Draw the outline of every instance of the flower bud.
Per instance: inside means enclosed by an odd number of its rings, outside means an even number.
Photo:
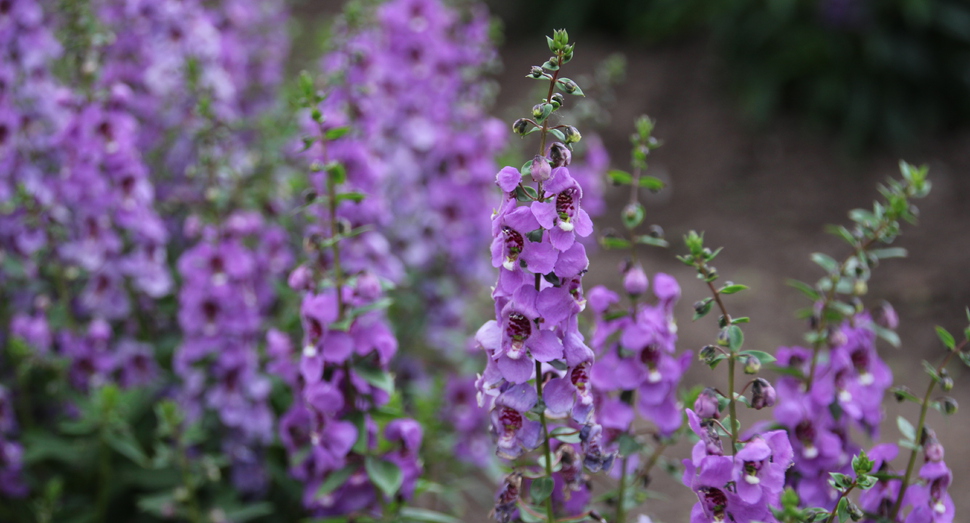
[[[862,520],[865,516],[864,512],[860,508],[859,506],[850,500],[847,500],[847,506],[850,518],[854,521],[858,521]]]
[[[552,169],[547,158],[543,156],[536,155],[533,160],[530,169],[532,179],[536,182],[543,182],[549,179],[551,176]]]
[[[533,106],[532,111],[532,116],[537,119],[542,119],[543,115],[543,104],[540,103]]]
[[[635,264],[626,271],[623,282],[624,288],[629,295],[634,296],[638,296],[646,292],[649,285],[649,281],[643,269],[639,264]]]
[[[559,82],[560,85],[565,92],[569,94],[575,93],[579,88],[579,86],[573,80],[569,79],[560,79]]]
[[[551,161],[553,167],[559,167],[568,166],[571,162],[571,151],[566,146],[559,142],[555,142],[547,149],[547,154]]]
[[[776,391],[768,381],[762,378],[756,378],[752,383],[752,392],[751,405],[753,409],[760,410],[766,407],[771,407],[775,404],[777,397]]]
[[[721,346],[725,346],[725,347],[730,345],[730,339],[729,332],[727,328],[722,328],[719,333],[717,339],[717,344]],[[695,311],[696,309],[696,305],[695,303]]]
[[[707,364],[710,364],[720,351],[716,346],[712,345],[706,345],[700,349],[699,354],[699,360]]]
[[[750,375],[757,374],[760,370],[762,365],[759,359],[751,355],[743,355],[741,361],[743,365],[744,373]]]
[[[925,460],[929,462],[939,462],[943,460],[945,455],[945,450],[932,429],[924,427],[921,437],[921,444],[924,450]]]
[[[554,109],[558,109],[564,105],[565,99],[564,95],[558,92],[553,94],[549,101],[553,105]]]
[[[524,136],[528,130],[529,126],[529,121],[525,119],[518,119],[513,123],[512,128],[513,132],[517,135]]]
[[[702,419],[719,418],[719,403],[716,392],[711,388],[705,388],[700,394],[694,404],[693,408],[696,414]]]
[[[897,402],[901,403],[907,399],[907,393],[912,394],[911,390],[907,387],[903,386],[899,386],[893,390],[893,393]]]
[[[940,399],[941,411],[946,415],[951,415],[956,413],[958,409],[958,402],[953,398],[948,396]]]
[[[648,229],[648,234],[652,237],[660,239],[664,239],[664,231],[662,227],[658,225],[651,225]]]
[[[544,74],[544,72],[542,68],[538,66],[532,66],[531,69],[530,74],[527,76],[530,76],[535,79],[541,78]]]
[[[940,385],[943,391],[948,392],[952,390],[954,385],[954,380],[944,368],[940,373]]]
[[[582,137],[579,131],[576,127],[572,126],[566,126],[563,130],[565,140],[563,141],[567,144],[576,143],[580,141]]]
[[[889,302],[883,301],[874,313],[876,323],[881,326],[890,329],[896,329],[899,321],[897,313]]]

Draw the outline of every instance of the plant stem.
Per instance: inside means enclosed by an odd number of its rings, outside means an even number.
[[[628,457],[623,457],[621,464],[621,474],[618,491],[618,497],[615,515],[614,523],[624,523],[626,520],[625,507],[625,503],[627,480],[627,475]]]
[[[176,445],[177,445],[179,466],[181,474],[181,479],[186,490],[188,514],[188,518],[191,523],[203,523],[203,519],[198,504],[194,488],[191,481],[191,471],[183,440],[180,433]]]
[[[559,68],[554,71],[551,79],[549,88],[546,99],[546,103],[551,103],[551,98],[554,92],[556,84],[562,65],[562,60],[563,54],[560,50],[556,52],[559,64]],[[548,117],[543,121],[540,133],[541,136],[538,156],[544,156],[545,147],[549,128],[548,123]]]
[[[842,493],[841,491],[839,498],[836,503],[834,508],[829,517],[826,521],[826,523],[834,523],[837,516],[838,508],[839,504],[843,498],[847,497],[850,492],[855,488],[856,484],[854,483]]]
[[[539,414],[543,435],[543,448],[545,463],[544,462],[546,477],[553,479],[551,449],[546,419],[544,410]],[[551,494],[545,499],[547,523],[553,523],[555,519],[552,498]],[[536,388],[541,402],[542,394],[542,385],[541,362],[535,361],[536,373]]]
[[[915,432],[917,447],[912,449],[908,462],[906,472],[901,485],[900,490],[890,516],[891,520],[895,522],[901,508],[904,497],[914,470],[918,452],[922,447],[919,440],[921,439],[930,402],[930,398],[937,383],[937,379],[931,379],[923,398],[918,424]],[[962,351],[967,346],[967,340],[965,340],[951,351],[950,351],[935,371],[939,374],[946,367],[953,355]]]
[[[735,395],[735,372],[736,354],[732,349],[728,355],[728,400],[729,412],[731,419],[730,431],[731,441],[731,454],[735,455],[737,443],[739,439],[737,419],[737,413]],[[715,301],[719,308],[727,326],[731,326],[733,321],[722,301],[719,292],[714,285],[712,281],[706,281]],[[706,280],[709,276],[709,273],[703,265],[698,266]]]

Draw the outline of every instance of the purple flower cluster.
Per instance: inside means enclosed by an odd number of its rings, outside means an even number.
[[[386,283],[402,277],[402,268],[383,235],[369,228],[387,217],[380,203],[378,170],[364,142],[353,132],[331,140],[323,136],[348,122],[342,107],[326,103],[318,107],[322,114],[317,132],[321,138],[305,153],[311,158],[310,188],[325,202],[311,204],[306,213],[314,219],[306,229],[305,244],[309,259],[290,273],[289,285],[303,295],[300,312],[303,334],[300,355],[295,355],[288,341],[274,332],[270,341],[271,367],[282,376],[295,395],[293,406],[280,419],[280,437],[291,458],[291,474],[305,484],[303,503],[314,514],[321,517],[361,513],[379,514],[387,495],[370,476],[372,459],[400,469],[404,480],[396,493],[410,500],[422,468],[418,454],[424,429],[412,419],[396,417],[381,428],[373,412],[389,403],[394,384],[388,367],[399,346],[384,313]],[[340,165],[341,179],[336,182],[330,169],[315,167]],[[378,448],[388,449],[378,458]],[[306,122],[311,133],[315,122]],[[334,484],[333,477],[347,479]],[[356,198],[339,198],[350,193]],[[386,444],[378,442],[381,434]]]
[[[582,189],[568,171],[566,157],[556,168],[532,177],[542,180],[536,200],[522,206],[515,195],[523,177],[517,169],[506,167],[497,174],[497,182],[503,193],[502,203],[492,219],[492,265],[500,270],[493,292],[496,320],[487,321],[477,332],[476,341],[488,356],[487,366],[477,383],[480,393],[495,397],[491,415],[493,432],[497,439],[497,454],[504,459],[513,459],[538,446],[543,438],[539,424],[526,416],[539,402],[537,387],[528,383],[533,379],[540,381],[544,409],[551,419],[568,419],[581,427],[585,466],[593,472],[610,467],[614,455],[603,452],[601,445],[602,427],[595,424],[592,416],[594,401],[591,379],[593,355],[578,328],[578,314],[587,306],[581,283],[588,264],[585,247],[577,240],[592,234],[592,222],[582,206]]]
[[[355,27],[346,31],[338,47],[323,60],[325,72],[342,80],[325,103],[349,109],[356,115],[355,124],[375,165],[381,183],[369,194],[384,202],[379,221],[390,244],[412,274],[412,286],[421,294],[427,307],[425,336],[429,344],[449,352],[465,346],[468,295],[483,289],[489,271],[478,253],[488,242],[488,222],[478,213],[494,195],[495,154],[505,146],[505,125],[487,115],[487,85],[481,72],[497,55],[489,39],[489,16],[481,5],[466,14],[437,0],[391,0],[372,12],[373,22],[363,29]]]
[[[207,226],[202,229],[200,241],[181,256],[178,267],[183,283],[180,293],[178,319],[184,338],[174,357],[173,365],[182,380],[181,400],[191,420],[197,419],[207,410],[214,411],[229,435],[226,445],[249,446],[255,451],[272,441],[274,417],[268,402],[271,383],[260,367],[258,346],[263,337],[268,313],[276,298],[272,285],[292,264],[292,256],[286,247],[284,231],[275,226],[267,225],[259,214],[240,212],[230,216],[219,226]],[[260,482],[247,478],[247,485],[255,490],[261,490]]]
[[[795,467],[791,482],[806,506],[833,508],[839,494],[829,485],[829,472],[850,473],[852,456],[858,453],[859,447],[850,439],[850,428],[855,427],[875,437],[884,414],[881,405],[886,391],[892,383],[892,374],[887,364],[880,359],[875,344],[876,338],[871,317],[866,313],[860,313],[830,334],[831,349],[825,358],[820,357],[811,386],[806,390],[805,380],[792,376],[782,376],[777,383],[778,403],[774,412],[776,421],[788,431],[795,451]],[[777,354],[779,365],[797,370],[805,376],[809,376],[812,356],[811,350],[795,347],[778,349]]]
[[[703,418],[689,408],[687,414],[690,427],[700,439],[694,446],[690,458],[684,460],[683,483],[694,491],[699,501],[693,506],[690,523],[717,523],[725,521],[748,522],[776,522],[769,507],[777,506],[785,484],[786,471],[793,465],[793,449],[785,430],[768,431],[754,436],[746,441],[743,447],[732,456],[725,456],[715,423],[716,417]]]
[[[636,410],[641,416],[654,424],[660,437],[671,436],[681,426],[683,406],[677,400],[677,387],[692,358],[690,352],[674,357],[677,330],[672,310],[680,295],[680,288],[674,277],[661,273],[655,274],[653,291],[658,300],[656,306],[639,302],[648,288],[648,278],[638,264],[627,269],[624,280],[624,288],[633,300],[632,306],[618,307],[620,296],[604,287],[593,288],[589,293],[589,302],[595,313],[595,322],[592,345],[598,357],[592,371],[592,382],[596,389],[598,420],[606,428],[613,439],[620,434],[629,432],[634,418],[634,402],[623,401],[619,396],[628,391],[634,393]]]
[[[955,510],[953,502],[948,490],[953,478],[952,472],[944,462],[944,450],[932,429],[927,429],[922,437],[924,464],[919,468],[918,477],[921,482],[909,486],[904,495],[896,521],[907,523],[950,523],[954,520]],[[874,488],[864,492],[860,497],[860,507],[867,514],[875,518],[891,518],[899,495],[901,479],[880,479]],[[874,462],[873,471],[890,473],[889,463],[898,455],[898,447],[894,444],[882,444],[874,447],[868,457]],[[867,522],[874,521],[866,518]]]
[[[207,156],[220,158],[220,178],[250,173],[253,163],[247,133],[251,118],[268,108],[280,84],[289,41],[281,26],[287,18],[285,3],[271,0],[221,0],[213,3],[196,0],[113,0],[99,4],[97,12],[100,21],[115,37],[103,48],[99,82],[105,85],[122,82],[132,89],[136,116],[141,122],[152,122],[140,130],[137,140],[143,150],[156,152],[162,160],[157,164],[160,196],[163,201],[183,204],[200,201],[198,165]]]

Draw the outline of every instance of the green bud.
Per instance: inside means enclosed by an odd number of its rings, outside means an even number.
[[[544,72],[542,68],[538,66],[532,66],[530,74],[527,76],[529,76],[535,79],[538,79],[544,76]]]
[[[721,346],[730,346],[730,340],[729,333],[727,328],[723,328],[719,333],[717,339],[717,344]]]
[[[954,386],[954,381],[952,377],[943,368],[943,372],[940,373],[940,385],[943,391],[948,392],[952,390]]]
[[[947,415],[951,415],[957,412],[958,408],[958,403],[954,398],[950,397],[945,397],[940,400],[941,409],[943,413]]]
[[[719,351],[718,348],[713,345],[706,345],[699,350],[699,360],[703,362],[708,363],[714,359],[717,355]]]
[[[566,126],[563,131],[565,138],[565,143],[569,144],[576,143],[580,141],[582,137],[579,131],[576,127],[572,126]]]
[[[750,375],[757,374],[760,370],[762,365],[760,360],[754,356],[748,355],[744,355],[741,360],[744,368],[744,373]]]
[[[565,98],[562,93],[557,92],[553,94],[549,102],[553,105],[554,109],[557,109],[564,105]]]
[[[519,119],[513,122],[512,129],[515,135],[523,136],[527,133],[529,126],[529,121],[526,119]]]

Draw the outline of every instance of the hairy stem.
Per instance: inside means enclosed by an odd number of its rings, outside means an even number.
[[[733,456],[736,452],[736,446],[739,440],[735,394],[735,371],[736,355],[733,350],[728,353],[728,401],[729,412],[731,419],[730,431],[731,441],[731,453]],[[712,294],[714,300],[718,306],[724,318],[726,326],[730,326],[733,321],[722,301],[720,294],[711,280],[707,284]],[[706,280],[711,274],[702,265],[700,268]]]
[[[627,480],[627,475],[628,457],[623,457],[621,465],[621,475],[619,483],[617,505],[616,507],[614,523],[624,523],[626,520],[625,503]]]
[[[546,477],[553,479],[551,448],[548,429],[544,410],[539,414],[543,435],[543,446],[545,471]],[[547,523],[553,523],[555,519],[552,497],[550,494],[545,501]],[[535,361],[536,373],[536,387],[538,395],[541,401],[542,395],[542,385],[541,362]]]

